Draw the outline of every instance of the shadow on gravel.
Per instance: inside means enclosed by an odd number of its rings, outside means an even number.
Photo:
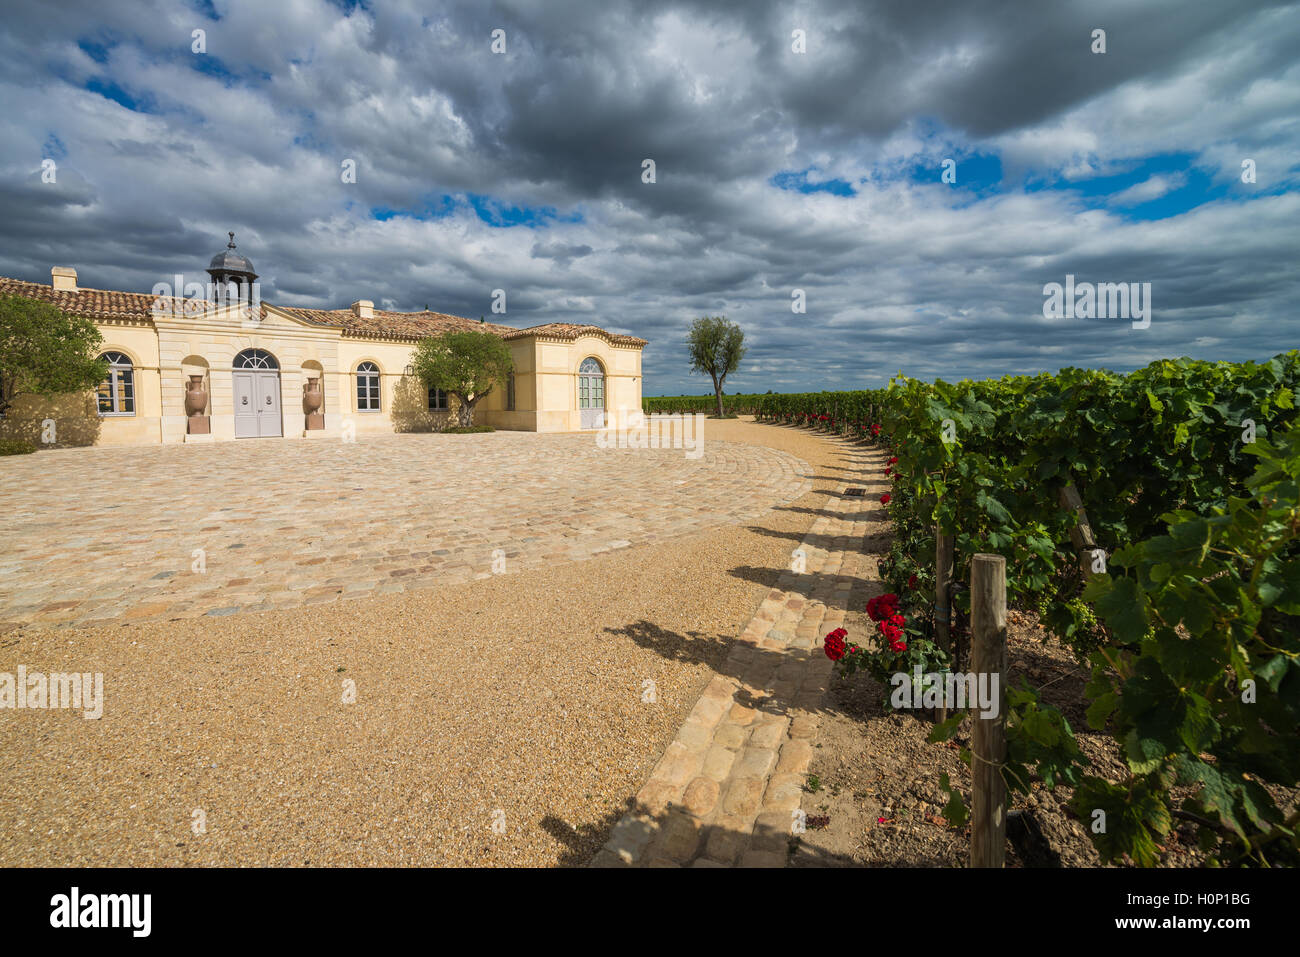
[[[818,517],[827,514],[832,514],[836,517],[855,522],[862,521],[886,521],[887,517],[883,506],[873,507],[870,512],[849,513],[845,512],[830,512],[825,506],[817,508],[802,506],[774,506],[772,510],[777,511],[786,511],[809,514]],[[872,498],[838,495],[835,499],[844,503],[844,507],[855,505],[861,505],[867,502],[875,502],[877,498]]]
[[[855,469],[844,475],[813,475],[809,477],[814,481],[841,484],[851,487],[865,486],[882,490],[886,488],[891,484],[887,480],[862,478],[860,469]],[[838,497],[843,493],[827,491],[823,493]],[[814,513],[819,510],[811,509]]]
[[[783,538],[819,549],[831,551],[848,550],[871,552],[877,550],[883,550],[890,540],[892,533],[887,529],[875,535],[865,535],[860,538],[854,537],[784,531],[769,529],[758,526],[748,526],[747,530],[763,536],[775,538]],[[778,573],[785,570],[778,568]],[[868,516],[866,520],[873,520]]]
[[[781,666],[790,664],[790,657],[782,652],[750,647],[739,661],[728,654],[736,642],[729,636],[708,637],[694,632],[683,634],[664,629],[644,619],[618,628],[606,628],[605,633],[627,637],[640,646],[674,661],[707,666],[717,675],[734,679],[741,684],[734,696],[737,703],[766,713],[785,714],[795,708],[794,702],[787,696],[768,689],[762,696],[747,690],[744,685],[747,678],[753,686],[764,687],[771,684]]]
[[[626,866],[610,855],[594,861],[615,826],[627,813],[636,816],[652,831],[672,831],[680,838],[674,842],[675,857],[662,856],[644,863],[651,867],[681,867],[681,861],[703,855],[704,849],[713,849],[717,857],[728,858],[727,849],[743,846],[747,840],[751,850],[763,854],[776,854],[785,865],[800,867],[855,867],[852,857],[801,844],[793,829],[779,829],[761,824],[756,825],[751,836],[715,823],[695,828],[685,810],[671,806],[656,815],[633,799],[629,799],[624,806],[605,815],[600,822],[578,829],[557,815],[548,815],[539,821],[540,827],[566,847],[558,862],[561,866]],[[704,867],[727,866],[710,861],[692,865]],[[766,858],[769,867],[776,859]]]
[[[885,591],[882,583],[865,581],[855,576],[838,574],[810,573],[800,574],[786,573],[795,581],[794,589],[801,594],[808,595],[818,588],[824,589],[828,587],[835,589],[843,585],[850,586],[846,590],[849,596],[847,611],[860,610],[869,599]],[[729,570],[729,574],[744,580],[762,582],[762,576],[770,574],[770,569],[752,566],[740,566]]]
[[[731,636],[716,635],[708,636],[701,632],[678,633],[642,619],[619,628],[605,627],[605,633],[630,638],[634,643],[672,661],[706,665],[720,671],[720,664],[732,642]]]
[[[562,867],[584,867],[607,841],[612,830],[625,813],[633,811],[638,805],[634,798],[628,798],[624,807],[613,810],[602,817],[599,822],[577,828],[558,816],[549,813],[539,821],[539,826],[566,848],[559,856],[557,862]]]

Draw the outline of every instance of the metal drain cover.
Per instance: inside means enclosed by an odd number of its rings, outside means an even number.
[[[853,487],[845,488],[844,495],[860,497],[864,496],[865,492],[865,488]]]

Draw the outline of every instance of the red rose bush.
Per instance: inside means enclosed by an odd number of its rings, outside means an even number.
[[[839,626],[824,637],[824,650],[842,676],[848,677],[861,669],[886,686],[885,703],[889,707],[890,678],[900,672],[910,675],[918,664],[925,671],[946,671],[946,658],[927,635],[928,627],[923,628],[921,623],[911,623],[902,608],[902,600],[898,594],[891,592],[874,597],[867,602],[865,610],[874,625],[876,639],[871,649],[849,642],[847,629]],[[916,576],[912,575],[907,584],[915,591]]]

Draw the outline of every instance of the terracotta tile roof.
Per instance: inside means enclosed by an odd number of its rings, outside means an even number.
[[[636,337],[614,334],[592,325],[565,323],[548,323],[523,329],[428,311],[405,313],[375,309],[372,318],[361,318],[350,309],[322,310],[271,305],[272,309],[313,325],[339,329],[355,335],[416,339],[451,331],[473,330],[490,332],[508,340],[540,335],[571,340],[583,334],[597,335],[614,344],[644,346],[648,341]],[[0,295],[16,295],[52,303],[68,313],[92,319],[125,319],[146,321],[151,320],[155,302],[162,298],[166,308],[174,304],[178,310],[210,307],[207,301],[155,296],[149,293],[136,293],[80,288],[76,292],[55,290],[51,285],[0,277]],[[261,315],[265,318],[268,304],[263,302]]]
[[[594,325],[565,323],[549,323],[522,329],[513,329],[502,336],[507,339],[538,335],[571,340],[575,339],[582,335],[596,335],[616,344],[645,346],[648,340],[632,336],[612,333]]]
[[[275,310],[315,325],[339,327],[350,333],[362,335],[393,336],[404,338],[421,338],[449,331],[473,330],[490,332],[502,336],[517,331],[514,328],[431,311],[403,313],[375,309],[371,318],[360,318],[351,309],[319,310],[271,305]]]
[[[187,300],[170,297],[157,297],[151,294],[80,288],[76,291],[55,290],[49,285],[0,277],[0,295],[15,295],[51,303],[67,313],[91,319],[130,319],[147,321],[151,319],[155,302],[161,299],[167,308],[174,305],[179,309],[209,306],[205,300]]]

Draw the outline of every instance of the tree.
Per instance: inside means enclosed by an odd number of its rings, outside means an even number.
[[[719,418],[724,415],[722,399],[722,386],[727,375],[733,373],[746,353],[743,330],[723,316],[705,316],[694,320],[688,336],[688,344],[692,363],[690,371],[707,373],[712,377]]]
[[[424,339],[418,343],[412,364],[415,374],[427,388],[439,388],[459,399],[458,424],[465,428],[473,426],[473,411],[476,404],[496,386],[504,383],[514,368],[509,348],[502,339],[490,333],[477,331],[458,331]]]
[[[0,415],[5,414],[21,395],[38,395],[49,397],[95,389],[105,380],[109,364],[96,356],[103,338],[92,322],[83,318],[69,315],[51,304],[20,296],[2,296],[0,300]]]

